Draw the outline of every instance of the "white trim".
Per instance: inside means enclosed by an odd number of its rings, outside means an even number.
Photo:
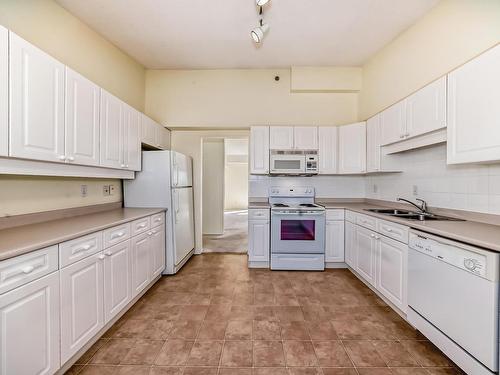
[[[344,262],[325,262],[325,268],[328,269],[344,269],[348,268],[347,264]]]
[[[434,131],[421,135],[388,145],[382,146],[382,152],[387,155],[411,150],[445,142],[447,141],[447,128],[443,128],[438,130]]]

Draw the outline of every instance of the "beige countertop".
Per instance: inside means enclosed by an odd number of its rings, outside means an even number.
[[[500,252],[500,226],[496,225],[467,220],[468,221],[434,221],[420,222],[398,218],[387,215],[374,213],[366,210],[372,208],[387,208],[387,206],[358,202],[354,203],[346,202],[333,202],[319,199],[315,202],[322,205],[328,209],[341,208],[371,216],[404,225],[411,228],[451,239],[478,246],[498,252]]]
[[[155,208],[120,208],[116,209],[61,219],[26,225],[0,230],[0,260],[6,259],[79,237],[98,231],[128,222],[163,211],[165,209]]]

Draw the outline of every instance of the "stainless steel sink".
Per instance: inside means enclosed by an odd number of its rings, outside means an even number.
[[[412,212],[407,210],[391,209],[365,209],[368,211],[376,213],[392,215],[410,214],[414,213]]]
[[[464,220],[446,216],[436,215],[429,213],[422,213],[409,211],[405,210],[391,209],[364,209],[367,211],[400,218],[409,220],[422,221],[464,221]]]

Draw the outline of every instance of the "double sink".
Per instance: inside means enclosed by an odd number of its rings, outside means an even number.
[[[364,209],[371,212],[390,216],[409,220],[424,221],[440,221],[438,220],[447,221],[462,221],[464,220],[445,216],[437,215],[426,212],[417,212],[398,209]]]

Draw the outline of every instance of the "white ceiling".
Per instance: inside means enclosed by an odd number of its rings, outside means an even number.
[[[271,68],[295,66],[360,66],[372,55],[433,7],[440,0],[271,0],[270,5],[265,7],[264,18],[271,28],[262,45],[257,48],[250,39],[250,32],[258,23],[259,18],[254,0],[56,0],[57,2],[148,68],[180,69],[239,68]]]

